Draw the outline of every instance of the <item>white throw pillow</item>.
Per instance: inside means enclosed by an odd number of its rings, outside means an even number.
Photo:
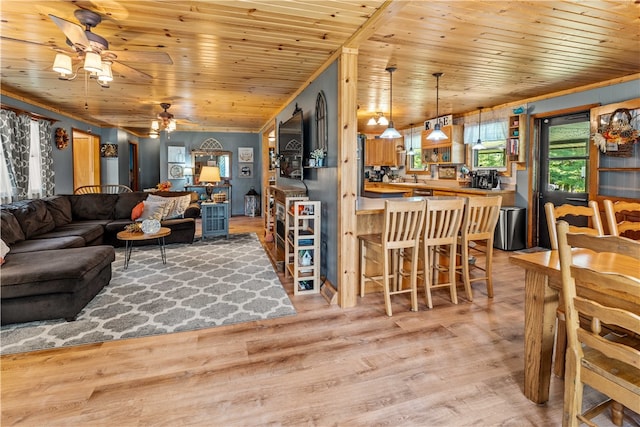
[[[168,202],[166,210],[162,219],[166,219],[183,218],[186,210],[189,206],[191,202],[191,196],[192,195],[188,194],[183,196],[169,197],[165,197],[153,195],[148,196],[147,200],[154,201],[163,201]]]
[[[162,216],[161,220],[167,219],[171,217],[170,214],[174,211],[176,203],[176,198],[170,197],[165,197],[154,195],[149,195],[146,200],[150,202],[157,203],[165,203],[165,207]]]
[[[144,209],[142,215],[138,219],[138,221],[142,221],[146,219],[155,219],[161,222],[165,209],[166,205],[166,201],[156,202],[146,200],[142,203],[144,203]]]
[[[0,240],[0,265],[2,265],[4,263],[5,259],[5,257],[10,250],[10,249],[3,240]]]

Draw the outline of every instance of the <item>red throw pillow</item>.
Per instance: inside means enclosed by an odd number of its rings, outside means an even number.
[[[144,202],[139,202],[133,209],[131,213],[131,220],[135,221],[136,220],[141,217],[142,214],[144,209]]]

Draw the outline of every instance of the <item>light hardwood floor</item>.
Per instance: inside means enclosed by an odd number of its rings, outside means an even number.
[[[560,425],[562,406],[562,381],[553,377],[549,403],[538,407],[523,396],[523,271],[508,262],[509,253],[495,250],[495,298],[489,299],[482,283],[474,285],[474,303],[467,302],[462,291],[459,305],[450,304],[447,290],[434,291],[434,309],[428,311],[421,291],[419,313],[409,312],[408,296],[393,297],[393,318],[386,317],[381,294],[366,295],[355,308],[345,309],[328,305],[320,295],[293,296],[292,283],[281,278],[298,312],[296,316],[182,333],[1,357],[1,426],[17,425],[114,426],[163,425],[244,426],[260,425],[447,426],[477,425],[548,426]],[[261,236],[262,218],[233,217],[230,232],[256,231]]]

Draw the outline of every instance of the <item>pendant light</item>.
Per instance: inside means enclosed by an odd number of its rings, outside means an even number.
[[[413,147],[413,128],[414,124],[412,122],[410,125],[410,145],[411,147],[408,153],[406,153],[410,156],[415,156],[416,154],[416,153]]]
[[[439,78],[445,73],[440,72],[432,74],[436,79],[436,123],[432,132],[428,135],[426,139],[434,141],[439,141],[449,139],[446,135],[441,129],[440,123],[438,122],[439,112]]]
[[[478,139],[477,141],[472,147],[473,150],[482,150],[487,148],[482,144],[481,139],[481,111],[483,107],[481,106],[477,108],[479,109],[478,133]]]
[[[389,121],[387,129],[380,135],[380,138],[392,139],[401,137],[401,135],[394,127],[392,117],[392,98],[393,94],[392,89],[392,73],[398,68],[394,67],[389,67],[385,69],[390,73],[390,100],[389,117]]]

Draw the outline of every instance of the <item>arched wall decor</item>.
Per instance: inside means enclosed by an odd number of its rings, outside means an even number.
[[[214,138],[207,138],[202,142],[200,146],[199,151],[215,151],[224,150],[224,148],[220,142]]]
[[[316,101],[316,142],[317,146],[314,148],[321,148],[326,154],[328,145],[328,137],[327,104],[325,95],[323,91],[320,91],[317,96]]]

